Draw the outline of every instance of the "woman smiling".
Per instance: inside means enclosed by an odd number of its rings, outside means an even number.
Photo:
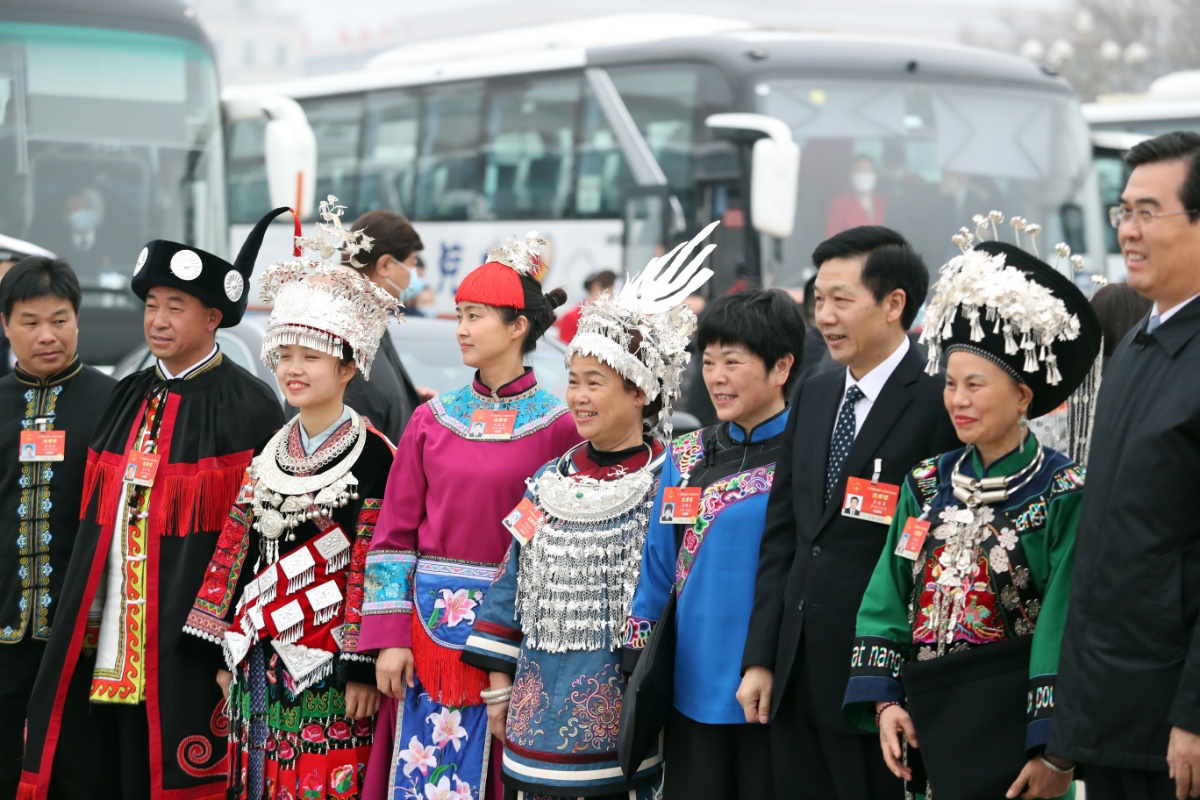
[[[1092,369],[1100,349],[1100,326],[1087,300],[1067,277],[1017,247],[987,240],[950,262],[944,270],[928,309],[923,340],[929,344],[931,370],[946,356],[944,403],[964,447],[917,464],[905,481],[884,551],[861,604],[844,709],[848,720],[866,730],[878,729],[884,758],[894,774],[947,797],[1058,797],[1070,792],[1073,765],[1045,754],[1053,709],[1053,689],[1065,616],[1084,470],[1060,452],[1044,447],[1028,430],[1028,421],[1059,407]]]
[[[616,297],[606,294],[583,307],[578,332],[568,347],[569,383],[566,402],[584,443],[544,466],[530,481],[508,555],[464,650],[463,660],[489,671],[490,689],[483,692],[493,733],[505,740],[504,781],[510,797],[593,797],[650,798],[662,778],[662,753],[648,754],[627,786],[617,756],[618,723],[625,686],[618,649],[640,571],[643,542],[654,501],[665,448],[653,435],[670,429],[670,409],[679,392],[688,338],[696,320],[681,302],[712,274],[699,266],[712,248],[711,244],[689,263],[692,251],[712,226],[685,247],[654,261]]]

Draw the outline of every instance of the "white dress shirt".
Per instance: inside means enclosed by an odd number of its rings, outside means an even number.
[[[845,373],[845,386],[839,406],[844,402],[848,389],[856,384],[864,395],[855,406],[855,435],[857,436],[873,404],[897,366],[907,353],[911,346],[909,338],[906,334],[896,350],[886,359],[857,381],[853,377],[848,367]]]
[[[1197,298],[1199,294],[1190,297],[1186,300],[1174,306],[1165,312],[1160,313],[1158,303],[1154,304],[1150,317],[1148,325],[1148,329],[1151,333],[1160,325],[1164,323],[1182,309]]]

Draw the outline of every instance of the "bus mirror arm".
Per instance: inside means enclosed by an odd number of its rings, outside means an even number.
[[[751,170],[749,208],[751,223],[757,232],[780,239],[790,238],[794,230],[797,203],[800,159],[800,149],[793,139],[790,128],[781,120],[766,115],[750,113],[711,114],[706,120],[706,125],[718,131],[723,137],[751,144]]]
[[[303,110],[295,100],[279,95],[257,95],[229,90],[223,95],[222,102],[226,124],[258,119],[266,119],[264,149],[267,183],[272,207],[286,206],[297,210],[303,220],[310,217],[314,207],[317,156],[315,136]]]

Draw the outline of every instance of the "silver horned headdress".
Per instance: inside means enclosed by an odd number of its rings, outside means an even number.
[[[280,346],[299,345],[341,358],[345,344],[349,346],[363,377],[367,380],[380,341],[391,321],[400,318],[400,304],[387,292],[351,268],[301,256],[269,267],[263,280],[261,299],[274,305],[263,340],[261,358],[273,370],[278,364]],[[317,226],[317,233],[311,238],[297,238],[297,245],[311,249],[325,259],[344,252],[351,260],[364,239],[360,232],[346,231],[339,222]],[[336,198],[321,203],[323,217],[337,219]]]
[[[618,294],[607,292],[583,306],[577,333],[567,348],[566,359],[568,366],[576,355],[595,357],[640,388],[650,403],[662,396],[663,406],[655,429],[669,439],[671,432],[671,406],[680,394],[683,372],[690,358],[687,348],[690,336],[696,326],[696,317],[683,301],[714,274],[702,264],[717,245],[707,243],[696,257],[688,261],[694,250],[719,223],[713,221],[693,239],[650,261],[637,277],[628,281]]]

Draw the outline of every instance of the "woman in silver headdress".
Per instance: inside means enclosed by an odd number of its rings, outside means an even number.
[[[358,646],[366,553],[380,508],[393,450],[387,439],[343,399],[347,383],[359,371],[367,380],[381,338],[399,310],[395,299],[349,268],[300,259],[273,266],[264,278],[263,299],[275,303],[263,340],[262,360],[274,370],[286,400],[300,412],[257,451],[223,531],[185,630],[222,646],[227,668],[217,674],[230,706],[227,797],[260,800],[279,798],[358,798],[373,742],[374,720],[383,696],[375,686],[375,654]],[[313,245],[335,247],[319,233]]]
[[[618,722],[627,679],[620,671],[620,644],[639,574],[644,540],[665,450],[654,434],[670,430],[670,407],[677,396],[687,356],[686,344],[696,318],[681,302],[712,274],[699,266],[713,246],[709,245],[689,264],[691,252],[714,226],[710,226],[685,247],[654,261],[616,296],[607,293],[583,308],[578,332],[568,347],[569,381],[567,401],[578,431],[587,441],[537,471],[511,525],[515,539],[466,645],[462,659],[490,672],[491,688],[483,693],[494,734],[505,739],[503,778],[510,797],[651,797],[661,781],[662,758],[657,749],[642,760],[628,785],[617,760]]]
[[[1086,299],[1067,277],[1018,247],[986,240],[945,266],[928,310],[922,341],[929,345],[931,371],[946,357],[945,406],[965,447],[918,463],[905,482],[884,550],[860,607],[844,708],[848,721],[865,730],[878,730],[885,762],[916,791],[951,797],[1058,797],[1071,791],[1072,765],[1046,754],[1053,708],[1053,690],[1068,596],[1076,526],[1083,485],[1083,469],[1067,456],[1040,444],[1027,423],[1061,405],[1095,368],[1101,340],[1099,324]]]

